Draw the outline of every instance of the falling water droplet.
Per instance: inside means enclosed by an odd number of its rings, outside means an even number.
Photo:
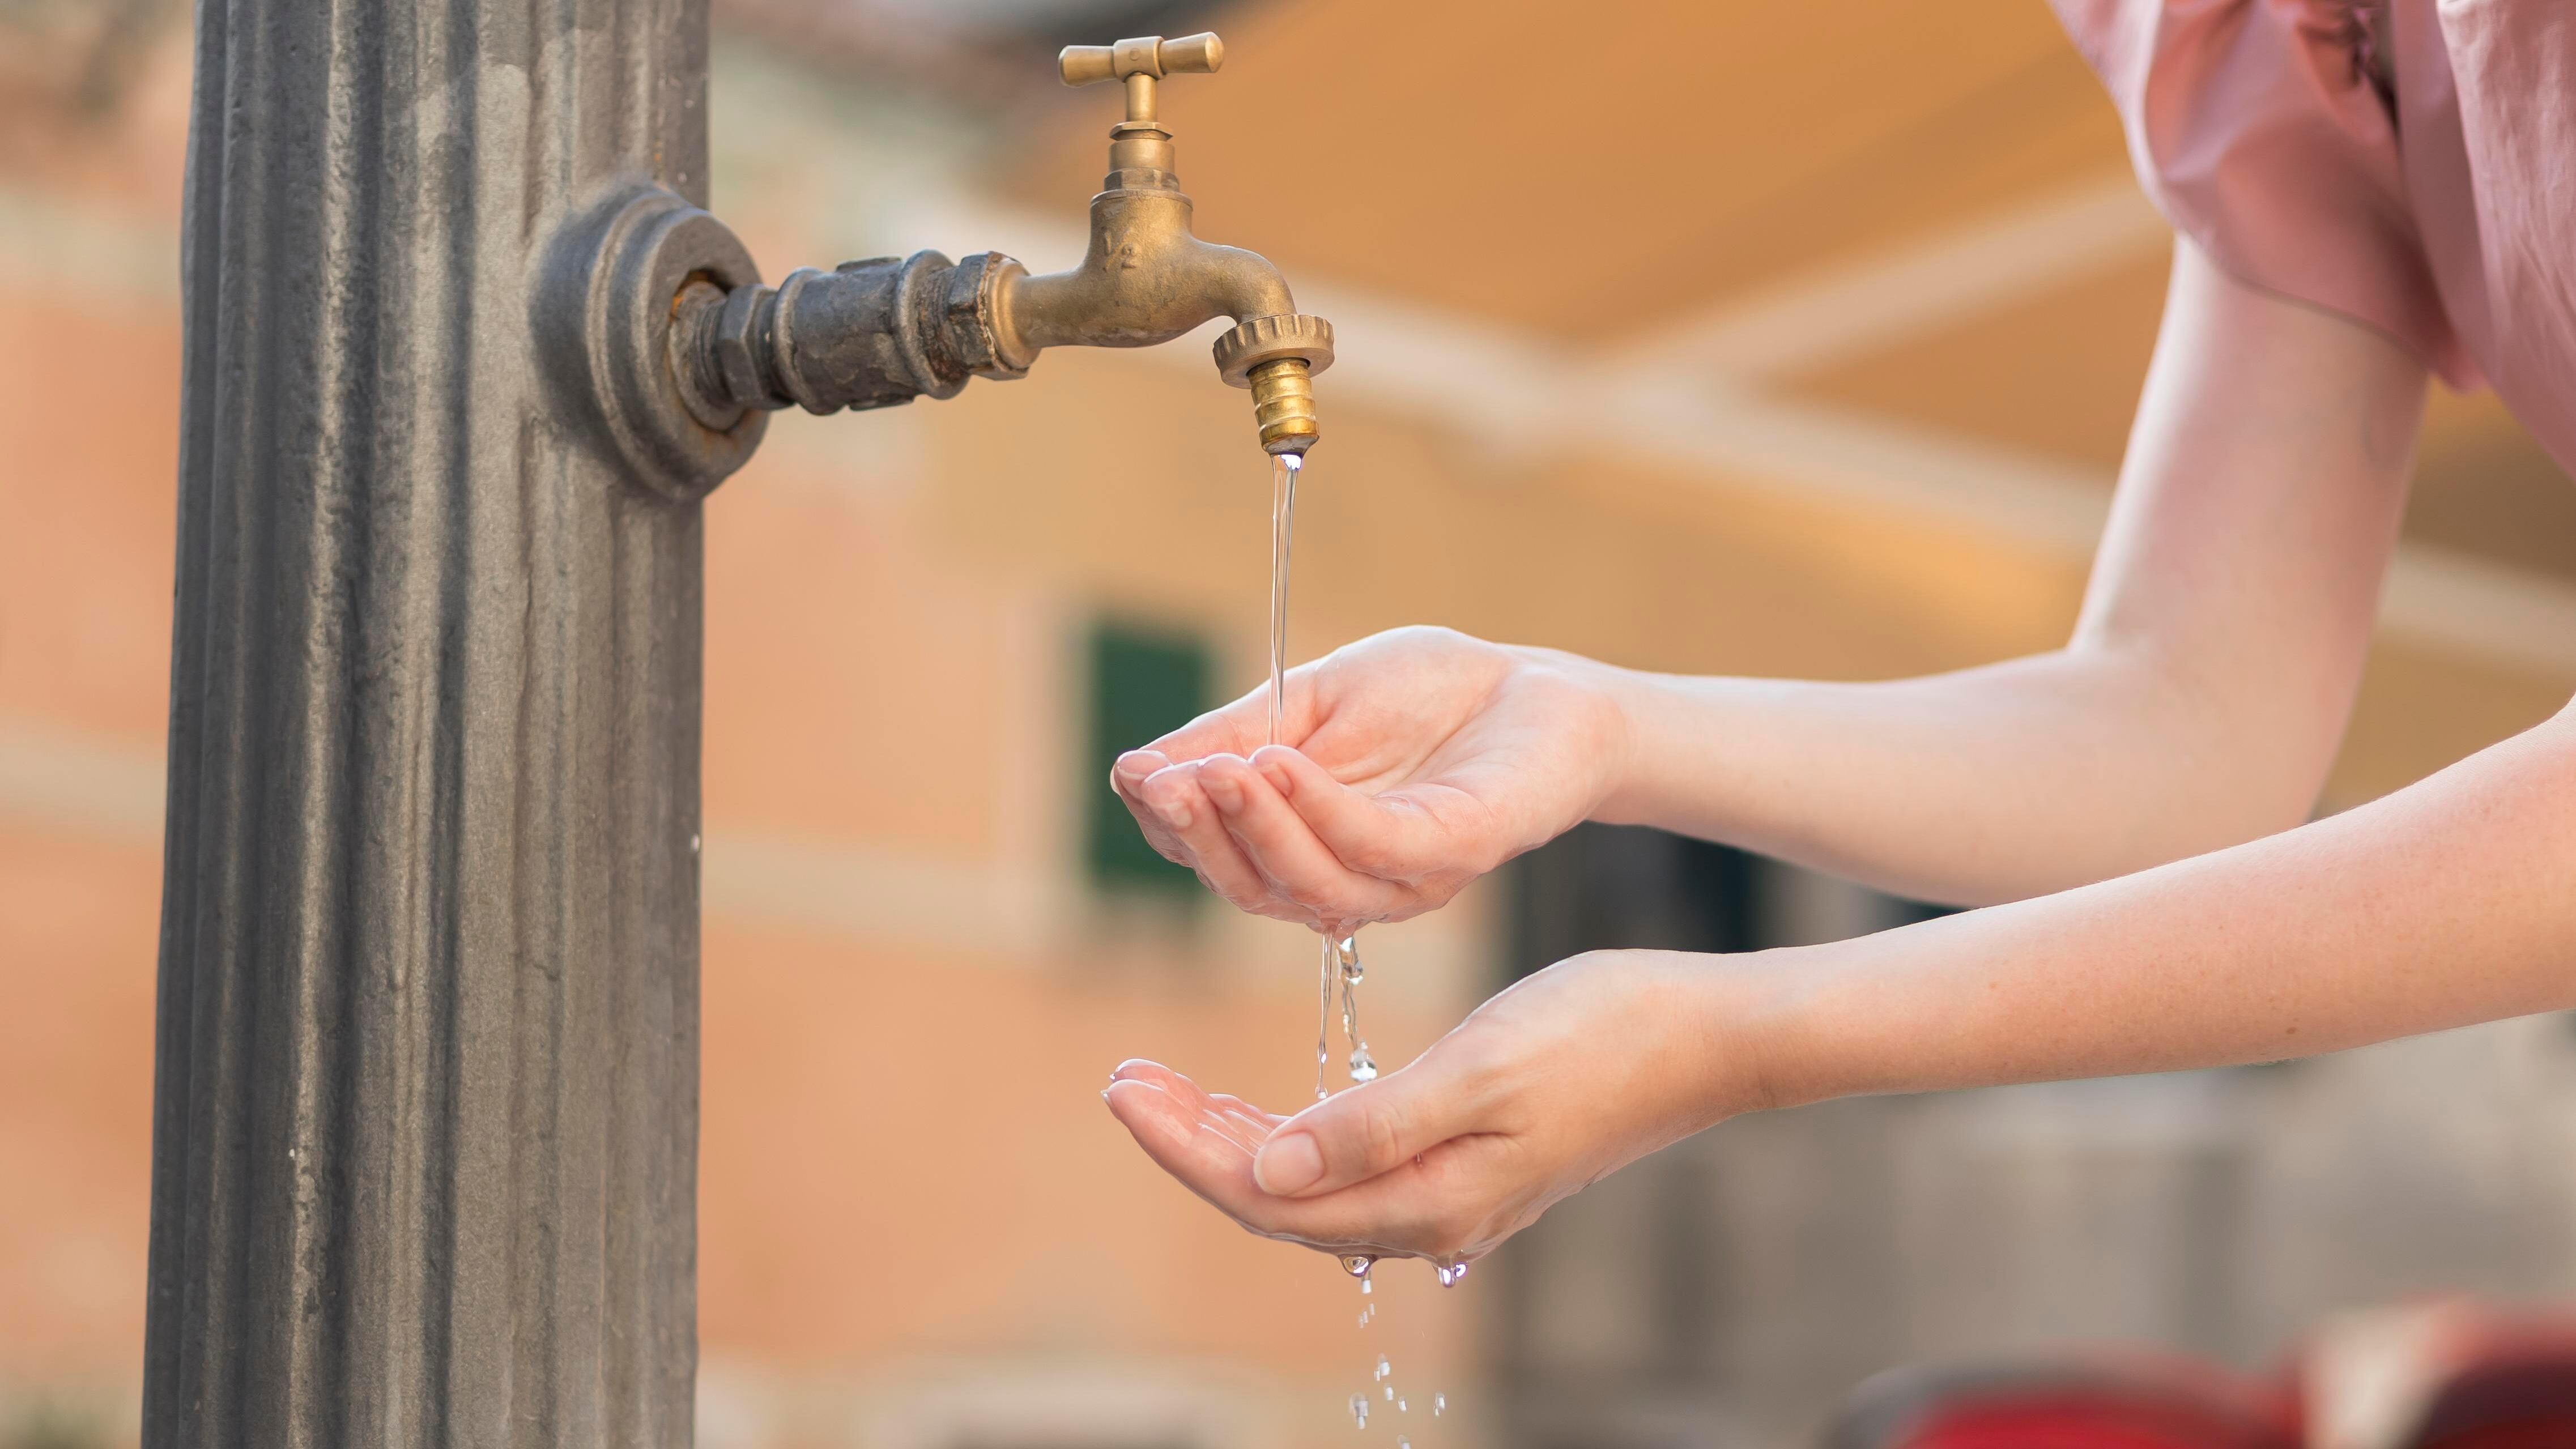
[[[1409,1443],[1409,1439],[1403,1436],[1399,1436],[1398,1443],[1398,1449],[1410,1449]]]
[[[1391,1366],[1387,1357],[1381,1353],[1377,1359],[1374,1371],[1374,1378],[1382,1383],[1391,1373]]]
[[[1399,1412],[1407,1412],[1407,1403],[1406,1399],[1402,1397],[1398,1397],[1395,1401]]]
[[[1373,1293],[1373,1280],[1366,1277],[1361,1277],[1361,1290],[1364,1295]]]
[[[1383,1392],[1387,1401],[1392,1402],[1395,1398],[1395,1391],[1390,1384],[1384,1388]]]
[[[1329,1058],[1328,1033],[1333,1001],[1334,955],[1330,942],[1323,944],[1319,976],[1319,1019],[1315,1061],[1315,1094],[1318,1101],[1326,1100],[1330,1094],[1325,1082]]]
[[[1357,1426],[1365,1429],[1369,1406],[1365,1395],[1354,1393],[1350,1400],[1350,1408]]]
[[[1374,1080],[1378,1074],[1378,1069],[1364,1042],[1350,1055],[1348,1067],[1350,1078],[1357,1083],[1366,1083]]]
[[[1363,1254],[1341,1255],[1340,1262],[1345,1272],[1352,1276],[1365,1279],[1369,1273],[1375,1260],[1374,1256]]]
[[[1356,934],[1340,938],[1333,946],[1342,980],[1351,985],[1360,984],[1364,978],[1364,968],[1356,952]]]
[[[1435,1393],[1432,1411],[1435,1417],[1441,1415],[1445,1410],[1445,1393]]]
[[[1437,1280],[1442,1287],[1446,1288],[1454,1286],[1455,1280],[1454,1269],[1448,1264],[1438,1264],[1435,1269]]]

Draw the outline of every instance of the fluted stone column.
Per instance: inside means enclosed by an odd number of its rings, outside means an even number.
[[[151,1449],[340,1449],[344,1446],[683,1446],[693,1435],[701,505],[641,486],[540,373],[535,318],[541,258],[573,217],[602,197],[655,184],[704,199],[704,0],[200,0],[184,238],[185,361],[143,1427]]]

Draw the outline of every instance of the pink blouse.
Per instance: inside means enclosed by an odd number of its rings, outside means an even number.
[[[2239,279],[2370,324],[2419,353],[2456,388],[2488,383],[2562,465],[2576,471],[2576,0],[2390,0],[2381,26],[2363,0],[2053,0],[2062,20],[2122,112],[2141,183],[2175,226]],[[2393,80],[2393,103],[2373,73],[2376,60]]]

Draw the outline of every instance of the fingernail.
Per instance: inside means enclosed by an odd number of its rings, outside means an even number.
[[[1300,1132],[1270,1137],[1255,1158],[1255,1179],[1265,1192],[1276,1195],[1296,1192],[1320,1180],[1325,1171],[1320,1151],[1311,1134]]]
[[[1184,797],[1176,795],[1164,801],[1155,803],[1156,812],[1174,831],[1187,831],[1194,822],[1194,814]]]
[[[1142,751],[1130,751],[1119,756],[1114,763],[1114,770],[1121,776],[1132,781],[1139,781],[1149,776],[1160,767],[1156,757]]]
[[[1263,762],[1259,767],[1264,778],[1284,797],[1289,797],[1292,793],[1290,772],[1282,765],[1267,762]]]
[[[1203,777],[1202,783],[1206,793],[1221,812],[1231,815],[1240,813],[1245,806],[1245,797],[1239,781],[1223,776]]]

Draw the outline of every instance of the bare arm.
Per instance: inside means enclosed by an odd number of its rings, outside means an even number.
[[[2076,890],[1957,916],[1804,956],[1786,952],[1755,986],[1760,1093],[1765,1102],[2173,1069],[2280,1059],[2516,1015],[2576,1007],[2576,710],[2392,795],[2287,833]]]
[[[1274,751],[1213,769],[1220,787],[1243,777],[1223,829],[1268,881],[1327,889],[1292,825],[1380,882],[1473,841],[1499,808],[1518,808],[1515,738],[1562,717],[1592,731],[1575,761],[1603,760],[1583,810],[1739,841],[1927,895],[2009,903],[1854,941],[1735,958],[1606,951],[1562,962],[1494,998],[1411,1065],[1286,1118],[1216,1112],[1188,1079],[1142,1062],[1121,1069],[1109,1103],[1158,1162],[1254,1230],[1339,1250],[1472,1258],[1622,1163],[1739,1111],[1822,1099],[2278,1059],[2576,1003],[2576,709],[2403,791],[2328,819],[2300,825],[2341,733],[2396,522],[2423,380],[2412,360],[2366,330],[2235,287],[2185,250],[2109,537],[2074,641],[2054,654],[1939,678],[1862,686],[1648,678],[1537,651],[1495,651],[1458,729],[1501,715],[1513,725],[1497,747],[1376,762],[1404,777],[1393,789],[1355,787]]]
[[[1864,685],[1632,676],[1619,686],[1636,730],[1632,772],[1597,814],[1728,840],[1927,898],[1971,903],[2013,898],[2100,879],[2283,829],[2307,818],[2350,711],[2402,505],[2425,383],[2421,365],[2394,344],[2355,324],[2248,289],[2215,271],[2188,242],[2179,244],[2164,323],[2084,609],[2069,645],[2054,653],[1938,677]]]
[[[1409,1066],[1284,1119],[1250,1112],[1215,1118],[1191,1081],[1148,1063],[1122,1066],[1109,1104],[1158,1162],[1251,1229],[1335,1250],[1472,1259],[1616,1166],[1739,1112],[1851,1095],[1953,1088],[2278,1059],[2576,1003],[2576,711],[2553,720],[2385,799],[2284,833],[2109,881],[1849,941],[1736,958],[1607,951],[1562,962],[1494,998]]]
[[[1865,684],[1655,676],[1431,630],[1379,635],[1291,675],[1288,749],[1261,750],[1262,702],[1253,694],[1122,760],[1115,783],[1156,845],[1244,908],[1300,920],[1395,919],[1437,906],[1476,875],[1586,818],[1652,824],[1761,850],[1927,899],[1984,904],[2082,884],[2298,825],[2310,812],[2351,708],[2404,495],[2426,378],[2412,356],[2368,328],[2238,285],[2179,242],[2167,312],[2089,593],[2071,643],[2048,654],[1932,678]]]

